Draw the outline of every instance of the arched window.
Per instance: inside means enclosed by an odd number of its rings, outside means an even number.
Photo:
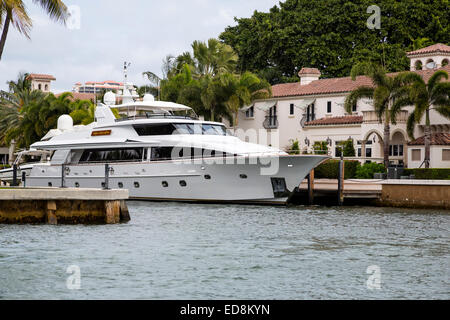
[[[434,69],[436,66],[436,64],[433,59],[428,59],[426,63],[426,68],[429,69]]]
[[[415,70],[422,70],[423,68],[422,62],[419,60],[415,62]]]
[[[48,85],[46,83],[45,87],[45,91],[48,91]]]
[[[42,90],[42,85],[40,84],[38,84],[38,90]]]
[[[442,67],[447,66],[449,64],[449,60],[448,59],[444,59],[442,62]]]

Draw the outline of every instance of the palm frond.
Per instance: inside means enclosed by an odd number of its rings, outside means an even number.
[[[353,107],[357,105],[358,100],[362,98],[373,98],[374,92],[374,88],[365,86],[360,86],[354,90],[348,95],[347,96],[345,100],[344,107],[347,113],[351,114],[352,112]]]

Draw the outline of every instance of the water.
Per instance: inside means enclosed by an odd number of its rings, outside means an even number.
[[[279,207],[205,205],[164,203],[128,202],[132,220],[129,224],[92,226],[0,225],[0,299],[446,299],[450,299],[449,238],[450,216],[448,211],[358,207],[347,208],[303,207],[287,208]],[[81,273],[81,290],[69,290],[65,282],[71,274],[65,272],[72,265],[79,266]],[[366,282],[371,275],[366,273],[368,266],[376,266],[380,269],[381,289],[368,289]]]

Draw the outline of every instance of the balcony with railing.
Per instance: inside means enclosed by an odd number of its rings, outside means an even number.
[[[379,119],[375,111],[362,111],[363,115],[363,123],[379,123]],[[404,110],[403,110],[401,111],[400,111],[396,118],[398,124],[399,123],[406,123],[408,118],[408,111]]]
[[[265,129],[277,129],[279,125],[277,118],[277,116],[266,116],[264,121],[263,126]]]

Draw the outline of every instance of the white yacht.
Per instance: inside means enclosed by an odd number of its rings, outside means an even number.
[[[65,115],[60,117],[57,129],[52,130],[40,141],[30,146],[34,149],[52,153],[50,162],[33,164],[26,178],[26,186],[60,187],[64,178],[65,187],[88,188],[102,188],[107,182],[109,188],[128,189],[131,199],[175,201],[218,202],[285,203],[293,191],[313,168],[328,158],[327,156],[309,155],[293,156],[275,148],[244,142],[228,132],[222,123],[198,120],[191,107],[170,102],[157,101],[150,95],[146,95],[142,101],[136,101],[129,90],[125,88],[121,105],[115,105],[116,97],[111,91],[106,94],[103,102],[96,107],[94,122],[86,126],[73,126],[72,117]],[[117,119],[112,109],[127,115]],[[110,176],[106,183],[106,175]]]

